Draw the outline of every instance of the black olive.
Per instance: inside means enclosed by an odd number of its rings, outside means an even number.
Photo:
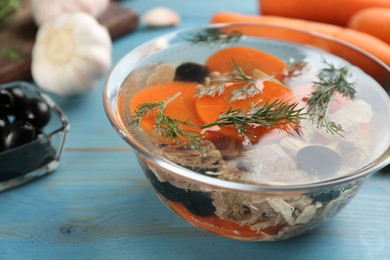
[[[10,149],[30,142],[34,140],[35,138],[35,130],[33,126],[29,122],[21,121],[16,121],[12,123],[8,125],[7,125],[3,131],[3,140],[4,150]]]
[[[329,202],[334,199],[335,199],[340,196],[341,193],[340,190],[336,189],[338,190],[334,190],[322,192],[314,194],[309,194],[309,195],[313,200],[313,202],[320,202],[325,203]]]
[[[185,200],[187,196],[185,190],[183,189],[178,188],[167,182],[160,182],[153,172],[149,169],[148,168],[145,172],[145,173],[155,190],[161,195],[167,199],[174,202],[181,202]]]
[[[35,141],[29,144],[18,149],[13,149],[8,152],[1,155],[0,158],[0,182],[12,179],[32,171],[42,166],[46,165],[51,161],[55,160],[56,156],[56,151],[51,145],[50,139],[45,136],[42,136]]]
[[[45,126],[49,121],[51,116],[50,112],[50,106],[43,100],[39,98],[32,98],[30,99],[29,99],[24,109],[21,113],[17,115],[17,119],[22,120],[28,121],[29,122],[38,130]]]
[[[334,173],[341,168],[341,158],[339,154],[333,150],[324,146],[318,145],[310,145],[305,147],[298,151],[296,158],[299,166],[304,170],[309,173],[322,175],[327,174],[329,175]]]
[[[176,68],[174,80],[178,81],[182,81],[195,82],[203,83],[204,79],[208,76],[209,72],[208,68],[200,64],[189,62],[187,62],[180,65]]]
[[[161,182],[150,169],[147,168],[145,171],[147,177],[154,188],[160,195],[169,200],[175,202],[181,202],[185,207],[188,210],[192,213],[198,216],[208,216],[214,214],[215,210],[216,210],[213,204],[209,193],[200,191],[195,191],[182,189],[177,187],[173,185],[168,182]]]
[[[187,193],[187,200],[184,201],[183,204],[187,210],[188,210],[192,213],[198,216],[203,216],[203,217],[212,215],[214,214],[216,209],[212,203],[212,200],[210,194],[206,192],[200,191],[194,191],[188,190]]]
[[[4,151],[6,146],[5,145],[5,130],[4,128],[0,128],[0,152]]]
[[[9,115],[14,108],[14,99],[11,93],[7,90],[3,88],[0,88],[0,116],[5,116]]]
[[[4,129],[6,125],[7,126],[9,124],[9,120],[7,116],[1,116],[0,114],[0,130]]]
[[[18,114],[19,112],[23,110],[26,105],[27,105],[28,99],[24,91],[21,87],[17,86],[13,86],[15,87],[10,87],[5,89],[13,96],[14,102],[14,111],[11,113],[14,115]]]

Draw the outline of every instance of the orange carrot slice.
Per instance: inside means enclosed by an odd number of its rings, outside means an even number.
[[[196,109],[200,118],[202,119],[205,124],[212,123],[218,118],[220,114],[229,110],[230,108],[235,109],[241,109],[246,110],[251,108],[253,103],[257,103],[257,106],[263,105],[268,102],[269,103],[278,100],[290,101],[293,97],[293,94],[291,90],[285,86],[276,82],[270,81],[256,83],[263,86],[259,86],[262,90],[261,92],[251,97],[247,97],[246,99],[238,99],[234,101],[231,101],[232,92],[246,84],[244,83],[229,83],[225,84],[225,92],[219,96],[205,96],[197,98],[196,103]],[[246,134],[252,143],[255,143],[268,132],[275,128],[260,126],[253,126],[248,129],[248,133]],[[243,141],[244,139],[234,127],[222,126],[221,127],[206,129],[207,130],[213,132],[213,133],[231,137],[237,140]]]
[[[259,230],[253,230],[248,226],[242,226],[236,223],[229,221],[221,219],[215,215],[204,217],[197,216],[188,211],[181,203],[174,202],[168,201],[167,203],[171,209],[177,213],[177,214],[190,223],[204,230],[212,232],[227,237],[247,239],[256,239],[260,240],[268,235],[274,235],[284,227],[285,225],[274,226]]]
[[[234,61],[247,75],[252,75],[252,71],[255,69],[259,69],[270,75],[275,75],[276,79],[283,80],[284,75],[287,73],[287,66],[284,61],[273,55],[269,53],[261,51],[257,49],[240,46],[236,46],[234,47],[226,48],[219,51],[213,54],[207,59],[206,64],[210,71],[218,71],[222,73],[234,71],[233,65]]]
[[[199,83],[193,82],[189,82],[174,81],[152,86],[141,90],[134,95],[130,104],[130,112],[134,114],[140,104],[158,101],[166,101],[178,93],[181,93],[178,97],[169,102],[165,110],[164,115],[168,116],[181,121],[187,121],[195,126],[199,126],[203,123],[198,116],[194,102],[195,88]],[[150,113],[142,118],[140,126],[148,133],[155,136],[153,129],[156,118],[156,114]],[[196,130],[188,125],[181,124],[182,129],[189,130]]]

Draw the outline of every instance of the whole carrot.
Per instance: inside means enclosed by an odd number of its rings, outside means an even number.
[[[278,16],[269,16],[249,15],[230,12],[219,12],[214,14],[211,20],[212,23],[228,23],[232,22],[243,23],[251,23],[269,25],[280,26],[293,29],[310,31],[328,35],[356,46],[380,59],[385,63],[390,66],[390,45],[377,38],[365,33],[350,29],[328,24],[297,19],[280,17]],[[294,41],[300,43],[308,43],[311,39],[298,38],[303,37],[302,34],[293,35],[293,31],[288,35],[289,32],[283,32],[287,35],[281,35],[279,31],[274,36],[278,39]]]
[[[390,8],[369,8],[358,12],[352,16],[348,24],[348,27],[374,36],[390,44]]]
[[[308,20],[328,23],[345,26],[348,22],[351,16],[357,12],[364,9],[374,7],[383,7],[390,8],[390,0],[285,0],[281,1],[271,0],[260,0],[260,13],[266,15],[272,15],[303,19]]]

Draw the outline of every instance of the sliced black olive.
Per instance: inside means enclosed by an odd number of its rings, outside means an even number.
[[[35,138],[35,130],[33,126],[28,122],[22,121],[16,121],[12,123],[8,125],[7,125],[3,131],[3,140],[4,150],[10,149],[30,142],[34,140]]]
[[[209,73],[209,72],[208,68],[200,64],[189,62],[187,62],[180,65],[176,68],[174,80],[178,81],[182,81],[195,82],[203,83],[206,76],[207,77]]]
[[[188,210],[192,213],[199,216],[208,216],[214,214],[215,210],[216,210],[213,204],[209,193],[204,192],[200,191],[195,191],[187,190],[176,187],[168,182],[163,182],[159,181],[155,175],[150,169],[146,169],[145,173],[150,182],[156,191],[162,196],[171,201],[176,202],[181,202],[185,207]]]
[[[203,217],[212,215],[214,214],[216,209],[212,203],[212,200],[210,194],[206,192],[200,191],[194,191],[188,190],[187,193],[187,200],[183,201],[183,204],[187,210],[188,210],[192,213],[198,216],[203,216]]]
[[[3,88],[0,88],[0,116],[5,116],[9,115],[14,108],[14,99],[11,93],[7,90]]]
[[[332,191],[328,191],[314,194],[310,194],[310,196],[313,200],[313,202],[320,202],[324,203],[329,202],[334,199],[335,199],[340,196],[340,190],[330,190]]]
[[[45,101],[39,98],[33,98],[29,99],[24,109],[21,113],[16,116],[20,120],[24,120],[30,122],[37,130],[42,128],[43,127],[49,122],[51,114],[50,107]]]
[[[21,112],[27,104],[28,100],[28,99],[24,91],[21,87],[17,86],[13,86],[15,87],[10,87],[5,89],[12,95],[14,102],[14,111],[12,111],[12,114],[15,115]]]
[[[174,202],[182,202],[186,199],[187,195],[185,190],[183,189],[178,188],[167,182],[162,182],[158,180],[158,179],[153,172],[149,169],[148,168],[145,172],[145,173],[155,190],[161,195],[167,199]]]
[[[298,151],[296,158],[299,166],[304,170],[309,173],[322,175],[325,174],[332,174],[339,170],[342,164],[340,155],[333,150],[327,147],[319,145],[310,145],[305,147]]]

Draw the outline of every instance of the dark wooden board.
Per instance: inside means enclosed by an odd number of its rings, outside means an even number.
[[[31,53],[34,43],[36,33],[38,29],[34,23],[29,8],[27,6],[22,8],[9,19],[6,22],[3,27],[0,28],[0,50],[11,48],[15,48],[22,55],[22,59],[18,61],[12,61],[4,57],[0,57],[0,83],[22,80],[27,80],[31,79]],[[123,7],[115,2],[111,2],[107,9],[98,19],[100,23],[108,29],[112,39],[115,39],[133,31],[138,27],[138,17],[137,13],[130,9]]]

